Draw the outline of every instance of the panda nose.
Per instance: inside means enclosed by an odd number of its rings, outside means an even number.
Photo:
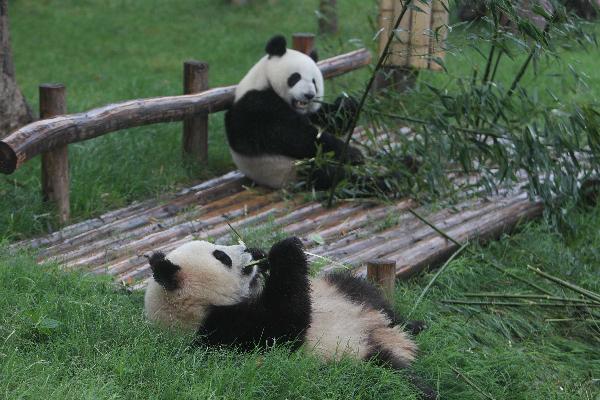
[[[313,99],[315,96],[315,94],[311,93],[308,93],[304,94],[305,99],[309,101]]]

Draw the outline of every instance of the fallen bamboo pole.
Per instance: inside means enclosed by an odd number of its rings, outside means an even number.
[[[137,248],[147,248],[151,246],[155,246],[178,237],[192,235],[217,224],[227,222],[227,216],[237,216],[242,215],[246,212],[267,207],[272,203],[270,196],[251,197],[242,191],[241,195],[225,198],[212,207],[211,213],[202,214],[202,219],[198,219],[196,215],[192,215],[190,219],[182,221],[178,224],[156,232],[151,232],[147,235],[138,235],[138,240],[128,234],[127,239],[122,245],[104,246],[89,245],[84,251],[90,255],[68,263],[68,267],[87,266],[93,266],[103,262],[107,262],[126,254],[134,254]],[[74,258],[67,256],[68,261]],[[61,261],[67,261],[60,256]]]
[[[230,181],[198,192],[185,195],[168,204],[160,204],[127,217],[116,220],[112,223],[104,224],[99,227],[69,238],[61,240],[52,246],[40,251],[39,255],[44,258],[54,254],[58,254],[76,246],[80,246],[86,244],[91,244],[109,236],[120,235],[125,235],[126,233],[150,223],[154,220],[158,220],[175,215],[190,205],[203,205],[226,198],[243,190],[241,183],[237,181]]]
[[[52,253],[52,249],[58,249],[54,246],[71,243],[71,238],[91,236],[90,241],[95,237],[92,233],[98,233],[97,229],[106,226],[111,226],[116,230],[118,226],[134,216],[146,213],[159,207],[168,207],[168,203],[163,202],[165,199],[158,198],[135,203],[122,209],[111,211],[95,218],[77,223],[66,227],[47,236],[33,239],[25,240],[15,243],[9,247],[12,252],[25,247],[37,249],[38,248],[46,248],[39,254],[42,255]],[[239,171],[233,171],[222,176],[214,178],[192,187],[181,191],[175,195],[174,199],[178,199],[193,194],[195,200],[200,200],[216,187],[226,184],[239,186],[241,191],[243,183],[247,181]]]
[[[14,132],[0,142],[0,172],[10,174],[30,159],[39,154],[47,152],[59,146],[86,140],[114,131],[156,123],[178,121],[204,113],[212,113],[225,110],[230,107],[234,97],[235,85],[211,89],[197,94],[140,99],[109,105],[81,113],[62,116],[34,122]],[[318,64],[325,78],[331,78],[368,65],[371,60],[370,52],[364,48],[324,60]]]
[[[496,212],[485,218],[476,219],[467,224],[458,226],[447,233],[462,241],[473,239],[482,242],[493,239],[513,229],[520,223],[540,216],[543,208],[542,203],[524,200]],[[422,271],[427,268],[436,266],[442,263],[458,249],[460,246],[438,235],[437,235],[430,239],[404,249],[400,249],[396,252],[384,255],[388,258],[398,260],[396,275],[398,279],[406,279]],[[357,270],[357,276],[364,276],[365,270]]]

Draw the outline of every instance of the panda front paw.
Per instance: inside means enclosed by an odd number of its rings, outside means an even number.
[[[334,104],[337,110],[342,112],[345,117],[351,117],[355,114],[358,109],[359,103],[354,97],[345,95],[341,95],[336,98]]]
[[[257,248],[246,248],[248,249],[244,250],[252,255],[252,259],[253,261],[257,261],[262,260],[259,264],[257,264],[260,270],[264,271],[268,269],[269,264],[268,262],[266,253],[262,250]]]
[[[273,245],[269,252],[268,260],[272,273],[284,269],[297,267],[306,268],[307,262],[303,245],[299,238],[295,237],[289,237]]]
[[[364,157],[362,153],[358,148],[350,146],[348,149],[347,157],[347,161],[352,165],[359,165],[364,163]]]

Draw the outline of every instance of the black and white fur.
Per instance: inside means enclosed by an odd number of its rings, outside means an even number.
[[[341,157],[343,142],[334,135],[342,131],[347,116],[352,114],[357,104],[351,99],[338,98],[334,105],[322,103],[324,92],[323,76],[314,59],[300,52],[287,48],[284,36],[275,36],[266,45],[266,54],[248,72],[236,87],[234,104],[225,115],[225,127],[233,161],[244,174],[259,184],[279,189],[297,178],[295,164],[298,160],[313,158],[317,153],[320,146],[324,153],[332,152],[337,160]],[[326,169],[317,169],[310,178],[317,190],[331,186],[332,174]],[[362,155],[358,149],[350,147],[348,157],[352,163],[362,162]]]
[[[154,277],[149,282],[145,296],[145,311],[148,318],[159,325],[197,330],[197,345],[232,345],[245,350],[270,346],[276,343],[290,343],[295,348],[301,346],[325,360],[337,360],[345,355],[362,360],[373,359],[396,369],[407,369],[417,354],[417,345],[402,328],[403,322],[394,313],[391,307],[373,286],[348,274],[332,274],[317,278],[309,278],[307,261],[300,241],[296,238],[288,238],[274,245],[266,257],[262,251],[242,246],[220,246],[202,241],[193,241],[183,245],[167,255],[156,253],[149,259]],[[427,398],[435,398],[435,393],[409,372],[410,377]],[[416,334],[422,327],[418,322],[405,325]],[[263,263],[248,266],[252,261],[265,258]]]

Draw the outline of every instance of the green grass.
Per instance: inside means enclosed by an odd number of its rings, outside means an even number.
[[[61,272],[55,265],[37,266],[27,254],[10,257],[5,254],[0,257],[0,397],[8,399],[130,399],[135,398],[304,399],[416,399],[411,387],[402,375],[370,364],[345,360],[339,363],[325,364],[303,353],[290,353],[284,346],[268,352],[243,354],[224,349],[188,349],[191,338],[153,328],[143,319],[143,293],[130,294],[113,286],[108,279]],[[562,296],[574,296],[526,271],[526,265],[532,265],[596,292],[600,291],[598,276],[600,261],[600,209],[579,215],[576,236],[565,242],[541,224],[528,225],[519,233],[475,252],[481,255],[464,257],[453,261],[427,293],[411,317],[426,320],[429,328],[416,338],[422,351],[414,369],[440,391],[443,399],[475,400],[484,398],[453,371],[458,371],[494,399],[562,399],[593,400],[600,396],[600,319],[588,324],[580,322],[554,323],[544,321],[549,318],[580,318],[577,314],[563,309],[451,306],[442,305],[441,299],[460,298],[464,293],[489,291],[508,293],[530,292],[528,287],[486,265],[481,259],[496,257],[512,272]],[[398,283],[395,306],[405,316],[433,274],[426,274],[407,282]]]

